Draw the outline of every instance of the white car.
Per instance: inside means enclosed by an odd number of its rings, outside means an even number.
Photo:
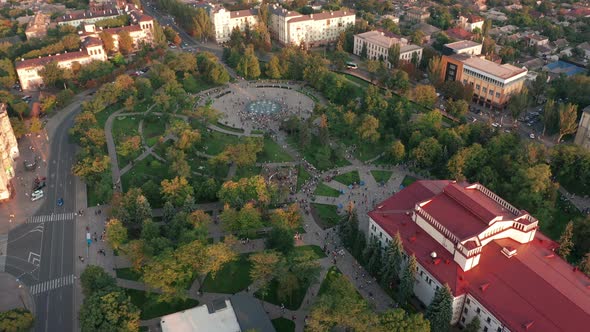
[[[528,136],[532,139],[535,139],[535,134],[532,133]]]
[[[31,201],[36,201],[44,197],[44,192],[41,190],[35,190],[31,195]]]

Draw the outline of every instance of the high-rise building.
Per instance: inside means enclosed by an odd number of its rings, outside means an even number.
[[[481,323],[479,331],[487,332],[526,331],[568,331],[575,332],[583,330],[590,321],[590,279],[577,269],[571,266],[554,252],[558,245],[539,231],[539,221],[527,212],[518,209],[482,185],[463,183],[445,180],[417,181],[383,202],[369,213],[369,236],[386,247],[399,232],[403,246],[405,263],[410,255],[414,255],[419,265],[415,272],[414,295],[427,306],[431,303],[437,290],[446,284],[451,288],[453,314],[450,323],[465,326],[478,316]]]
[[[0,103],[0,157],[2,165],[2,169],[0,173],[0,200],[5,200],[10,198],[12,189],[11,180],[15,175],[14,160],[19,157],[19,153],[17,141],[12,128],[8,115],[5,104]]]

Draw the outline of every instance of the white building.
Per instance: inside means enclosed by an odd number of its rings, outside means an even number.
[[[416,297],[426,305],[430,304],[437,289],[448,283],[453,297],[453,314],[451,323],[465,326],[477,315],[481,322],[480,331],[488,332],[523,331],[578,331],[590,321],[590,279],[555,254],[557,244],[538,231],[539,221],[523,210],[519,210],[480,184],[457,183],[453,181],[436,180],[431,181],[418,181],[386,200],[369,213],[369,235],[385,247],[398,232],[402,240],[406,259],[408,255],[414,255],[418,263],[414,291]]]
[[[416,57],[418,62],[421,60],[423,48],[417,45],[409,44],[407,39],[389,32],[380,30],[376,30],[354,35],[353,54],[360,56],[365,44],[367,51],[367,58],[375,60],[383,60],[390,66],[388,61],[389,53],[389,49],[396,44],[400,45],[400,61],[408,62],[412,61],[413,57]]]
[[[462,40],[457,42],[449,43],[444,45],[443,53],[447,55],[454,54],[467,54],[476,56],[481,54],[482,50],[482,44],[472,41],[466,40]]]
[[[102,42],[99,38],[88,37],[83,42],[83,48],[76,52],[66,52],[34,59],[16,61],[15,67],[22,89],[27,90],[37,88],[43,84],[43,79],[38,73],[46,65],[51,62],[56,62],[59,67],[64,68],[71,68],[73,63],[77,63],[83,65],[95,61],[107,61],[107,56]]]
[[[208,7],[209,12],[214,31],[215,39],[218,43],[229,41],[231,33],[236,27],[241,31],[245,31],[247,25],[251,28],[255,26],[258,22],[258,18],[257,11],[253,9],[249,9],[236,11],[231,11],[227,10],[221,5],[217,5],[209,4]]]
[[[459,16],[459,18],[457,21],[458,25],[462,28],[470,32],[471,32],[476,28],[478,28],[481,32],[483,29],[484,20],[483,18],[476,15],[470,15],[466,17],[464,16]]]
[[[271,8],[271,23],[270,27],[271,35],[283,45],[287,45],[291,44],[298,45],[304,45],[308,48],[326,43],[334,42],[339,36],[340,32],[344,31],[349,26],[354,25],[355,21],[355,11],[347,9],[304,15],[297,12],[289,11],[275,4]]]
[[[68,25],[76,27],[80,26],[82,24],[87,24],[94,23],[101,20],[105,19],[116,18],[124,13],[116,8],[106,9],[107,10],[93,11],[89,10],[89,11],[80,10],[69,13],[56,18],[57,25]]]
[[[15,167],[14,162],[19,156],[18,144],[11,125],[5,103],[0,103],[0,160],[2,167],[0,174],[0,201],[2,201],[10,198],[13,188],[11,181],[15,175]]]
[[[138,49],[142,43],[149,44],[153,43],[153,34],[154,22],[153,17],[139,13],[131,16],[134,24],[127,26],[103,29],[97,29],[93,23],[87,24],[84,25],[84,30],[80,37],[83,39],[90,37],[99,38],[99,34],[104,31],[113,37],[114,46],[114,50],[117,51],[119,47],[119,34],[122,32],[127,32],[133,41],[134,49]]]

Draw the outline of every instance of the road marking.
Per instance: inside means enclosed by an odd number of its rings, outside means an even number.
[[[71,221],[75,220],[76,213],[75,215],[74,211],[69,213],[63,213],[48,215],[44,215],[32,216],[27,219],[26,223],[28,224],[37,223],[41,223],[53,221]]]
[[[35,284],[30,287],[30,291],[31,295],[37,295],[59,288],[71,285],[73,284],[75,279],[73,274],[61,277],[50,280]]]
[[[40,260],[41,256],[40,255],[33,252],[30,252],[28,258],[28,262],[36,266],[39,266],[40,264]]]

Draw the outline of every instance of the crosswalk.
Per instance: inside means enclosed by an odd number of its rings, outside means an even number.
[[[31,295],[36,295],[44,293],[49,291],[55,289],[67,286],[73,284],[75,279],[73,273],[72,275],[64,276],[32,285],[30,288]]]
[[[68,213],[63,213],[47,215],[38,215],[29,217],[26,222],[27,224],[40,223],[55,221],[61,221],[72,220],[72,222],[75,218],[76,213],[72,212]]]

